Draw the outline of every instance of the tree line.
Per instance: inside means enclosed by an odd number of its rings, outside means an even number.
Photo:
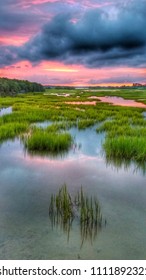
[[[30,82],[26,80],[9,79],[7,78],[0,78],[0,96],[12,96],[20,93],[35,92],[42,92],[44,91],[44,87],[41,84],[33,82]]]

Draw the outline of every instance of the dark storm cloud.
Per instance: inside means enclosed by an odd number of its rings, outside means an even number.
[[[62,15],[57,16],[50,22],[44,26],[41,33],[32,40],[26,44],[20,54],[25,57],[26,55],[29,60],[33,61],[45,59],[58,59],[67,63],[81,63],[90,67],[95,67],[104,63],[104,64],[113,63],[123,62],[135,57],[136,56],[139,61],[142,55],[145,55],[146,37],[146,29],[143,27],[146,26],[146,17],[144,12],[144,8],[143,6],[137,10],[133,8],[133,10],[127,9],[121,9],[115,20],[110,18],[108,14],[99,10],[93,10],[85,14],[85,16],[79,21],[74,24],[68,16]]]
[[[4,66],[10,65],[16,62],[20,61],[20,59],[18,57],[17,51],[16,47],[7,47],[7,48],[3,46],[0,46],[0,66],[2,67],[6,67]]]
[[[74,22],[71,15],[57,15],[50,21],[44,25],[40,33],[39,33],[22,47],[13,49],[17,55],[15,55],[15,60],[24,60],[26,59],[34,63],[38,63],[43,60],[54,60],[61,61],[65,63],[80,64],[90,67],[96,67],[118,65],[126,65],[135,66],[146,65],[146,0],[136,4],[136,0],[132,2],[129,6],[124,6],[119,9],[115,9],[113,15],[108,12],[98,9],[91,10],[85,13],[83,17],[79,20]],[[9,46],[9,56],[11,52],[11,48]],[[13,59],[13,53],[10,58]],[[5,65],[5,57],[3,63]]]

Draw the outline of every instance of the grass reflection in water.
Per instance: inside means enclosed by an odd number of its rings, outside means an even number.
[[[65,183],[59,190],[58,194],[51,196],[49,208],[49,214],[52,224],[52,228],[60,226],[67,235],[69,240],[70,231],[72,227],[72,224],[75,219],[78,221],[80,227],[81,239],[81,248],[85,240],[90,240],[92,243],[101,229],[103,225],[106,225],[106,220],[103,220],[99,203],[97,199],[92,197],[93,196],[89,197],[84,194],[82,187],[78,193],[72,198],[68,191]]]

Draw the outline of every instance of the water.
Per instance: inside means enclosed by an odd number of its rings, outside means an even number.
[[[12,107],[9,107],[5,108],[0,108],[0,117],[4,115],[12,113]]]
[[[112,96],[96,97],[98,96],[92,96],[88,98],[91,99],[98,99],[102,102],[105,102],[110,103],[114,105],[118,105],[122,106],[131,107],[146,108],[146,104],[145,104],[138,102],[137,102],[133,100],[124,99],[120,97]]]
[[[143,116],[145,120],[146,118],[146,112],[143,112]]]
[[[17,139],[3,143],[0,147],[0,236],[0,259],[104,259],[146,259],[146,195],[145,176],[141,170],[135,171],[134,165],[129,166],[128,171],[123,167],[118,169],[112,165],[107,165],[102,153],[101,144],[104,139],[104,134],[96,134],[95,128],[79,131],[75,128],[70,131],[74,137],[76,143],[67,155],[55,158],[47,156],[31,156],[23,149],[23,144]],[[107,219],[107,223],[97,235],[92,244],[90,239],[85,241],[82,246],[82,240],[78,221],[74,221],[69,237],[69,241],[67,235],[60,227],[52,229],[51,222],[49,218],[49,202],[51,194],[55,194],[64,183],[66,183],[70,192],[74,195],[79,189],[81,185],[86,193],[97,197],[99,201],[103,217]]]
[[[51,125],[52,123],[52,121],[43,121],[45,122],[41,122],[33,123],[32,126],[37,126],[39,128],[44,128],[44,129]]]

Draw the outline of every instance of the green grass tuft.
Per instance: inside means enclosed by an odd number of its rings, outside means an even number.
[[[32,133],[26,140],[25,138],[25,147],[30,151],[38,151],[42,152],[46,151],[54,153],[58,153],[64,151],[68,151],[71,146],[73,140],[72,139],[71,135],[68,133],[63,133],[49,132],[46,130],[36,128]]]
[[[4,140],[11,139],[17,136],[21,133],[27,130],[28,126],[28,124],[23,122],[22,123],[16,122],[12,122],[14,123],[9,123],[0,125],[0,140]]]
[[[110,138],[106,138],[105,142],[103,146],[106,153],[107,160],[108,159],[114,159],[132,160],[138,163],[138,162],[142,162],[146,161],[146,138],[144,137],[140,137],[132,136],[134,137],[128,136],[118,136],[120,137]]]

